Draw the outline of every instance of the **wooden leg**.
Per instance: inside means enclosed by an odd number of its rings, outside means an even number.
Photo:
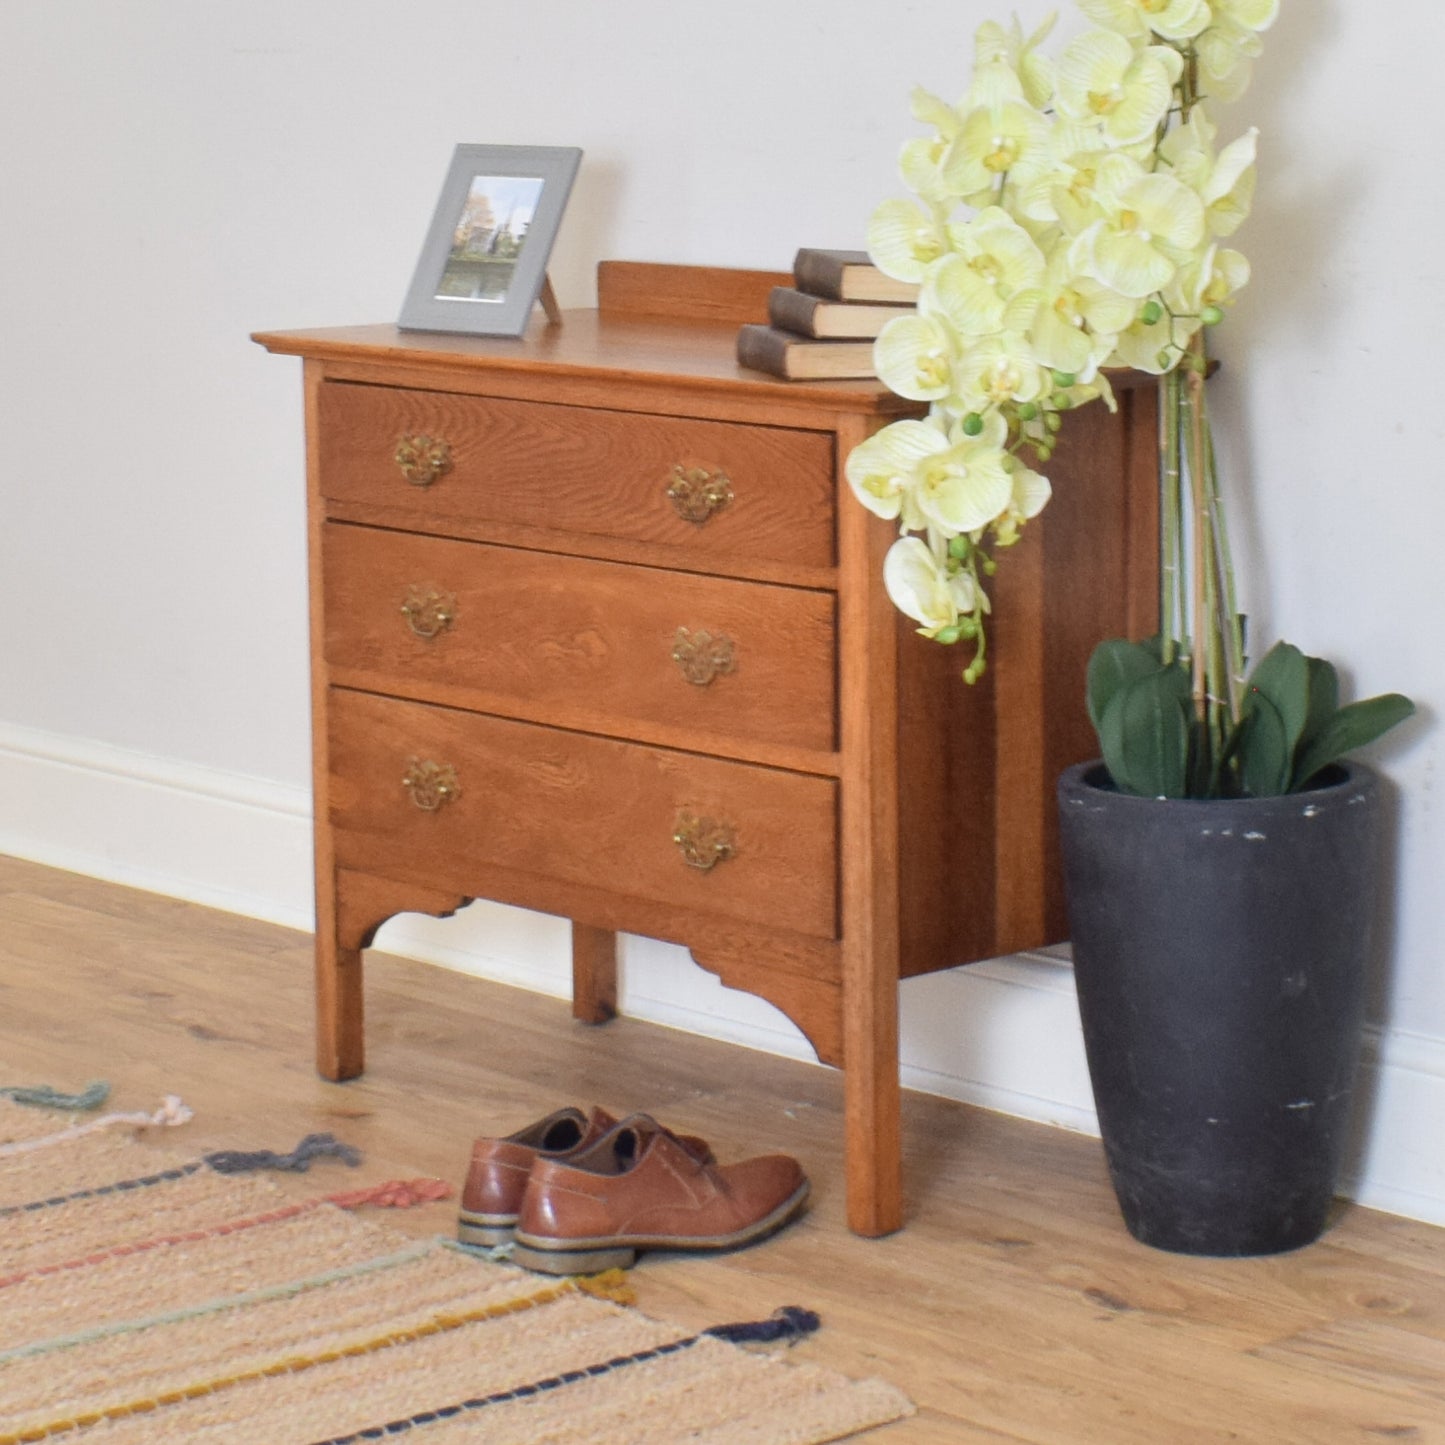
[[[361,948],[343,947],[336,939],[335,929],[317,930],[315,954],[316,1012],[316,1067],[322,1076],[335,1082],[360,1076],[364,1068],[364,1026]]]
[[[896,967],[863,970],[863,978],[844,976],[844,1091],[847,1221],[852,1232],[873,1238],[893,1232],[903,1225],[903,1212],[897,998],[897,984],[880,986],[879,973],[896,975]]]
[[[573,1017],[588,1024],[602,1024],[615,1017],[617,1012],[616,955],[616,932],[581,924],[574,920],[572,925],[573,995]]]

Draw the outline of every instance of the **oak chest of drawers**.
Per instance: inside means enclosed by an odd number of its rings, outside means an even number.
[[[603,263],[598,306],[514,339],[419,335],[388,326],[257,334],[268,349],[305,358],[311,563],[319,1071],[332,1080],[363,1070],[361,955],[382,922],[402,910],[446,914],[481,896],[572,918],[575,1014],[599,1023],[614,1012],[616,930],[678,941],[727,984],[766,997],[799,1025],[822,1059],[845,1070],[849,1225],[862,1234],[887,1233],[902,1222],[897,1023],[899,979],[1058,940],[1064,929],[1055,868],[1052,788],[1059,770],[1094,751],[1082,705],[1082,666],[1097,637],[1151,627],[1154,553],[1152,396],[1125,392],[1118,415],[1081,413],[1051,467],[1056,500],[999,572],[989,678],[968,689],[950,652],[916,637],[884,597],[879,570],[894,531],[853,502],[840,476],[849,449],[909,406],[871,382],[787,384],[735,366],[736,325],[762,316],[775,274]]]

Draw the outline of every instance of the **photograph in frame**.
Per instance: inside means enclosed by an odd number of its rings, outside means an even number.
[[[544,283],[547,263],[582,154],[578,148],[459,145],[455,151],[400,318],[401,329],[517,336],[525,329]]]

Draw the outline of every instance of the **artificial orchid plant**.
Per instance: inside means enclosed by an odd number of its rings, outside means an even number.
[[[885,201],[869,222],[869,255],[888,276],[920,284],[916,312],[889,322],[874,348],[878,375],[898,395],[929,404],[926,418],[895,421],[852,450],[845,466],[851,489],[866,508],[901,525],[883,568],[887,594],[927,638],[968,649],[963,678],[974,683],[986,668],[989,576],[1052,494],[1044,472],[1069,411],[1098,397],[1114,407],[1107,368],[1130,368],[1160,376],[1161,633],[1147,642],[1109,641],[1094,652],[1087,681],[1088,705],[1113,782],[1126,791],[1165,796],[1273,795],[1302,788],[1342,752],[1371,740],[1414,710],[1397,693],[1340,707],[1334,668],[1281,642],[1248,675],[1206,402],[1207,336],[1250,277],[1246,257],[1225,245],[1247,216],[1255,194],[1256,130],[1221,145],[1206,102],[1239,97],[1280,0],[1076,0],[1089,26],[1053,60],[1041,52],[1056,16],[1031,34],[990,21],[978,28],[973,82],[956,106],[917,88],[912,114],[933,133],[905,142],[900,170],[917,199]]]

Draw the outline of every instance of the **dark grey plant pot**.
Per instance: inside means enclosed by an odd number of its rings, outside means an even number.
[[[1316,1240],[1324,1227],[1338,1178],[1362,1030],[1367,962],[1381,856],[1381,793],[1377,776],[1357,763],[1330,769],[1323,787],[1281,798],[1204,801],[1137,798],[1115,791],[1102,763],[1070,767],[1059,782],[1062,853],[1080,1010],[1093,1090],[1111,1178],[1128,1229],[1144,1243],[1173,1252],[1219,1256],[1270,1255]]]

